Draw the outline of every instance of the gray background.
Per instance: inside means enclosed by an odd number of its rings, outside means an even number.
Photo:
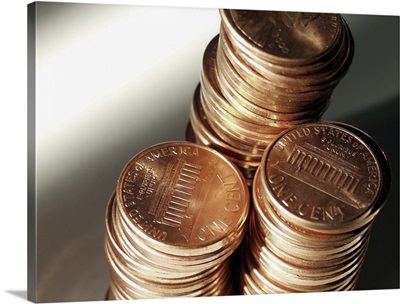
[[[170,8],[115,5],[98,5],[51,3],[42,2],[31,7],[28,34],[32,35],[29,45],[31,84],[29,114],[30,126],[35,126],[30,132],[29,216],[30,257],[29,274],[31,301],[44,302],[103,300],[108,286],[109,276],[103,253],[105,207],[123,167],[136,153],[153,144],[173,140],[183,140],[192,96],[199,79],[202,55],[207,44],[219,32],[219,17],[217,9]],[[399,288],[399,210],[398,185],[399,127],[399,17],[385,16],[344,15],[354,36],[356,47],[354,60],[349,72],[336,89],[333,101],[323,119],[349,123],[365,131],[378,141],[390,161],[393,178],[392,188],[385,206],[376,219],[368,252],[359,280],[358,290]]]

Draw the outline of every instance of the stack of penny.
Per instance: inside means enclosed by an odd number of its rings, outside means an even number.
[[[386,157],[376,142],[365,133],[349,125],[333,122],[317,122],[294,127],[285,131],[276,138],[266,150],[259,168],[254,176],[253,197],[254,207],[250,215],[248,232],[244,246],[241,279],[241,294],[338,291],[354,289],[367,251],[369,238],[373,222],[385,202],[391,182],[390,169]]]
[[[245,234],[250,203],[249,190],[243,177],[237,167],[222,154],[207,147],[187,142],[167,142],[150,147],[139,153],[130,160],[123,170],[117,183],[117,187],[109,201],[106,214],[106,229],[105,252],[111,275],[111,281],[107,299],[149,299],[154,298],[228,295],[236,292],[232,283],[233,268],[231,264],[232,254],[238,248]]]
[[[220,33],[209,44],[204,52],[200,83],[194,94],[187,134],[187,139],[212,147],[226,154],[240,169],[250,184],[264,152],[273,139],[281,132],[291,127],[305,123],[318,121],[329,106],[335,88],[347,72],[352,61],[354,50],[353,38],[344,19],[339,14],[329,14],[235,10],[222,9]]]

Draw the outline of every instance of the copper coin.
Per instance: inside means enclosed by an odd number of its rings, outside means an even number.
[[[235,52],[233,46],[226,36],[225,31],[221,30],[217,55],[218,57],[218,67],[224,71],[228,79],[232,79],[233,83],[237,84],[236,86],[251,96],[250,100],[261,100],[261,103],[267,101],[272,104],[277,103],[281,103],[286,100],[291,100],[300,104],[298,105],[304,105],[318,99],[323,94],[328,92],[320,91],[310,91],[300,92],[296,91],[292,92],[287,89],[281,89],[277,88],[276,83],[270,82],[263,83],[264,87],[257,84],[264,82],[264,77],[252,69],[241,60]],[[250,79],[251,76],[254,80]]]
[[[338,66],[334,66],[333,70],[329,72],[330,78],[326,75],[321,79],[316,76],[314,80],[315,84],[307,84],[311,80],[303,81],[297,78],[275,74],[275,78],[268,77],[268,78],[252,68],[237,54],[235,50],[224,37],[223,33],[221,33],[221,41],[220,46],[229,62],[231,62],[234,67],[236,72],[252,87],[259,91],[270,94],[283,95],[291,94],[294,95],[301,93],[318,92],[328,91],[333,89],[344,75],[352,61],[352,48],[348,46],[351,41],[346,41],[346,43],[341,51],[342,56],[336,60],[341,62]],[[298,83],[297,85],[293,85],[293,82]],[[285,81],[280,80],[285,79]]]
[[[208,122],[210,126],[219,137],[232,146],[243,150],[247,152],[261,156],[269,142],[273,140],[276,136],[272,134],[265,134],[257,132],[258,128],[250,128],[255,125],[234,117],[230,115],[222,108],[215,104],[212,104],[200,93],[200,102]]]
[[[233,147],[222,140],[210,126],[200,102],[200,87],[198,86],[195,91],[193,101],[191,105],[190,118],[192,127],[195,135],[199,141],[199,142],[216,150],[222,153],[229,158],[236,164],[241,163],[240,167],[246,166],[256,168],[260,163],[262,156],[254,153],[250,153],[246,151],[247,147],[244,145],[239,148]]]
[[[308,64],[317,61],[333,48],[340,33],[342,20],[339,14],[328,14],[293,12],[257,11],[247,10],[220,10],[220,14],[222,19],[229,27],[237,40],[250,48],[261,57],[266,57],[269,61],[289,65]]]
[[[245,53],[237,52],[237,55],[250,67],[265,78],[275,82],[277,86],[285,88],[295,86],[301,87],[304,86],[308,87],[312,90],[320,89],[326,87],[333,86],[345,73],[353,59],[354,48],[353,45],[352,37],[347,30],[347,27],[344,27],[342,36],[340,40],[338,51],[330,55],[326,60],[326,64],[323,69],[305,74],[301,75],[291,75],[281,71],[272,71],[270,64],[256,60],[249,56]],[[298,70],[302,70],[302,67],[297,67]]]
[[[221,154],[207,147],[187,142],[170,142],[155,145],[141,152],[129,161],[123,170],[118,181],[116,194],[118,206],[130,220],[130,225],[133,231],[153,247],[159,250],[178,253],[184,256],[198,252],[213,251],[224,245],[226,235],[230,234],[246,218],[249,208],[249,193],[243,177],[238,169]]]
[[[281,113],[282,106],[268,104],[268,98],[265,99],[265,105],[261,106],[259,103],[255,103],[244,96],[240,93],[238,88],[233,86],[229,81],[229,78],[221,74],[219,78],[224,86],[224,95],[229,102],[235,109],[237,111],[241,112],[244,119],[263,126],[274,125],[269,122],[275,120],[289,122],[292,126],[300,123],[309,122],[320,116],[327,108],[330,102],[330,96],[315,103],[313,108],[309,110],[299,108],[298,111],[288,112],[287,113],[288,107]],[[219,72],[223,73],[223,70],[218,70]]]
[[[313,231],[321,231],[334,233],[354,229],[354,221],[363,216],[376,202],[382,183],[381,168],[373,151],[357,136],[345,129],[334,124],[314,123],[296,127],[284,132],[269,147],[264,156],[264,163],[261,173],[261,178],[271,196],[271,201],[280,215],[297,226],[304,227]]]
[[[253,182],[253,204],[257,213],[258,221],[270,231],[278,235],[282,242],[286,241],[295,245],[312,248],[315,247],[327,247],[332,246],[339,247],[350,243],[357,239],[368,232],[369,227],[362,227],[348,231],[336,234],[319,232],[309,230],[302,226],[296,225],[279,215],[273,207],[269,195],[265,191],[264,186],[261,182],[260,174],[261,168],[260,166],[255,175]]]
[[[332,90],[328,90],[324,92],[319,91],[295,93],[279,92],[274,92],[270,90],[265,91],[261,91],[257,88],[250,85],[233,67],[224,56],[224,52],[222,51],[217,54],[219,59],[218,72],[221,78],[233,88],[244,100],[248,100],[252,104],[256,105],[262,108],[274,112],[291,114],[292,115],[304,115],[301,113],[305,112],[304,116],[306,116],[307,112],[311,112],[326,103],[326,100],[330,98]],[[266,90],[264,86],[262,90]]]
[[[204,101],[203,108],[209,108],[206,114],[211,123],[212,120],[217,121],[219,120],[217,116],[212,119],[213,112],[220,113],[213,115],[219,115],[226,120],[225,124],[231,124],[245,128],[244,132],[248,131],[254,133],[255,136],[257,133],[270,134],[272,129],[267,127],[265,122],[268,120],[263,117],[260,117],[261,124],[258,124],[258,121],[249,119],[246,113],[250,111],[245,107],[238,107],[233,104],[231,99],[225,93],[227,88],[220,74],[217,65],[217,55],[218,35],[211,40],[204,53],[203,60],[203,67],[201,75],[201,96],[203,96]],[[270,112],[271,117],[272,116],[277,113]],[[250,112],[250,117],[253,115],[258,115]],[[265,137],[265,135],[260,135],[260,137]],[[276,135],[277,131],[274,132]]]

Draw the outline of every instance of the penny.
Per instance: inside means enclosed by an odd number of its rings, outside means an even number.
[[[324,70],[337,56],[338,53],[341,49],[343,41],[341,41],[346,33],[342,29],[340,36],[336,37],[337,41],[332,47],[327,54],[326,58],[323,60],[319,60],[311,64],[303,65],[286,66],[279,63],[274,63],[263,58],[254,53],[251,48],[246,48],[246,46],[239,42],[235,44],[235,47],[238,51],[238,55],[250,65],[254,68],[257,68],[251,64],[255,63],[258,67],[268,67],[268,71],[271,72],[282,75],[296,76],[303,76],[317,74]],[[223,23],[221,32],[226,31],[228,36],[227,35],[226,39],[234,41],[235,39],[232,34],[230,34],[229,30]],[[343,18],[342,19],[343,27],[344,29],[348,28],[347,24]]]
[[[306,227],[313,231],[335,232],[350,229],[352,221],[362,216],[374,203],[378,196],[382,181],[380,164],[372,150],[357,136],[343,128],[332,124],[316,123],[299,126],[282,133],[271,145],[264,155],[265,165],[261,171],[261,178],[271,196],[271,201],[273,205],[283,217],[298,226]]]
[[[341,24],[342,20],[339,14],[334,14],[306,13],[300,12],[282,12],[266,11],[244,10],[220,10],[220,14],[222,19],[241,44],[247,45],[255,53],[261,57],[266,57],[270,61],[282,63],[283,61],[286,65],[301,64],[306,64],[317,61],[332,49],[336,42],[342,28]]]
[[[363,235],[368,232],[368,227],[355,228],[347,233],[333,234],[329,234],[307,230],[302,226],[294,225],[283,217],[276,213],[273,207],[268,193],[265,192],[265,186],[261,182],[260,173],[258,169],[253,180],[253,204],[256,210],[258,221],[267,227],[267,231],[274,232],[283,241],[287,240],[287,241],[304,247],[308,246],[312,248],[314,245],[319,247],[326,246],[339,247],[348,244],[356,239],[361,235]]]
[[[282,113],[283,104],[279,105],[266,104],[261,106],[252,100],[250,100],[241,94],[240,90],[229,82],[229,78],[224,75],[220,74],[221,84],[224,84],[224,95],[234,109],[241,112],[243,119],[253,123],[257,123],[263,127],[258,127],[259,132],[265,132],[265,130],[271,131],[265,126],[272,125],[277,124],[276,122],[273,124],[272,121],[279,121],[288,122],[292,126],[296,124],[312,121],[322,113],[329,104],[330,102],[330,96],[324,99],[320,102],[314,104],[314,108],[310,109],[299,106],[296,111],[295,109],[290,110],[289,106],[285,108]],[[223,73],[222,68],[219,72]]]
[[[239,149],[228,144],[221,139],[210,126],[200,102],[200,87],[198,86],[195,91],[193,101],[191,105],[190,120],[196,138],[203,144],[223,153],[236,164],[242,161],[247,166],[254,167],[258,167],[261,160],[262,156],[257,153],[250,153],[246,150],[249,146],[242,145]]]
[[[261,289],[263,293],[281,293],[294,292],[294,290],[286,286],[283,282],[279,281],[274,281],[266,271],[260,265],[254,256],[251,253],[245,256],[246,266],[243,272],[243,276],[249,278],[246,280],[252,282],[253,288],[256,289]]]
[[[316,275],[322,273],[337,271],[346,266],[359,256],[364,249],[365,251],[368,238],[364,238],[356,244],[355,248],[350,248],[345,252],[334,257],[321,256],[321,257],[311,254],[307,255],[301,254],[295,251],[298,247],[291,244],[282,245],[277,243],[274,238],[270,238],[269,235],[265,235],[264,237],[257,232],[258,225],[253,221],[250,226],[249,235],[254,235],[253,244],[251,246],[253,252],[261,254],[267,252],[267,255],[273,255],[284,261],[292,266],[291,271],[295,274],[297,267],[299,272],[306,273],[310,275]],[[313,253],[315,249],[309,248],[309,253]]]
[[[204,146],[188,142],[167,142],[152,146],[135,155],[124,167],[118,180],[116,189],[109,201],[106,213],[106,236],[104,249],[109,267],[112,281],[108,295],[110,299],[131,299],[217,295],[226,295],[233,292],[229,279],[232,273],[230,257],[239,246],[244,236],[250,204],[249,191],[245,180],[236,166],[220,153]]]
[[[186,142],[171,142],[153,146],[143,151],[130,160],[123,170],[118,181],[116,197],[120,208],[129,219],[132,230],[156,248],[163,251],[170,249],[178,251],[183,255],[191,255],[197,251],[204,251],[204,247],[210,246],[209,250],[216,244],[224,240],[224,237],[234,231],[239,223],[243,222],[249,210],[249,194],[243,178],[237,168],[218,152],[203,146]]]
[[[130,272],[131,273],[126,272],[128,282],[134,282],[138,288],[134,289],[142,289],[146,291],[149,289],[148,286],[151,285],[151,290],[157,295],[162,294],[168,296],[178,296],[188,295],[200,291],[205,293],[205,287],[210,288],[214,283],[214,286],[218,284],[221,279],[225,276],[229,269],[228,264],[225,264],[224,267],[218,268],[215,272],[210,275],[204,277],[204,279],[198,280],[192,282],[188,282],[184,284],[180,283],[168,283],[168,284],[151,281],[146,278],[136,276],[134,273]],[[121,271],[124,268],[120,268]]]
[[[231,100],[226,99],[227,96],[222,94],[221,89],[226,90],[222,77],[218,74],[219,70],[215,66],[216,63],[215,58],[217,56],[215,52],[217,40],[214,38],[206,49],[204,56],[204,65],[203,72],[201,75],[201,95],[204,96],[205,102],[210,106],[210,110],[215,110],[223,111],[225,119],[230,119],[232,123],[239,124],[251,131],[258,133],[268,134],[269,129],[265,127],[265,124],[258,124],[249,119],[248,121],[245,111],[249,111],[245,108],[236,108],[231,102]],[[270,116],[277,115],[271,111]]]
[[[298,283],[302,284],[301,280],[308,281],[312,281],[316,284],[320,284],[338,280],[345,271],[349,271],[350,267],[351,267],[361,260],[362,256],[358,254],[347,261],[333,265],[329,262],[325,261],[325,266],[317,268],[315,267],[310,268],[293,264],[275,253],[275,252],[269,250],[268,247],[255,240],[251,240],[250,246],[255,249],[253,252],[259,262],[270,265],[274,265],[278,272],[287,277],[293,276]],[[366,250],[364,246],[362,250]],[[308,282],[303,284],[309,284]]]
[[[168,272],[173,272],[176,270],[183,274],[195,274],[207,268],[217,265],[221,262],[232,252],[232,248],[223,248],[220,250],[197,256],[184,257],[167,253],[161,252],[149,246],[135,236],[134,233],[130,233],[129,228],[123,224],[120,228],[126,232],[127,240],[131,246],[130,247],[130,255],[136,257],[140,261],[150,263],[153,269],[158,267],[162,271]]]
[[[201,108],[211,116],[207,118],[210,126],[219,137],[232,146],[247,151],[252,154],[255,154],[261,157],[268,143],[273,140],[276,136],[275,134],[270,134],[258,133],[247,127],[251,124],[239,119],[235,119],[231,116],[227,117],[226,112],[216,104],[213,108],[209,103],[208,104],[201,94],[200,98]]]
[[[220,46],[228,60],[233,64],[234,68],[239,75],[248,82],[248,84],[259,91],[271,94],[295,94],[308,92],[329,90],[333,89],[338,82],[346,73],[352,60],[353,48],[351,42],[346,40],[341,51],[341,56],[337,58],[332,68],[332,70],[322,77],[318,77],[317,74],[301,78],[281,75],[280,74],[270,73],[266,74],[265,69],[263,74],[261,74],[246,63],[238,54],[234,47],[229,45],[229,42],[224,37],[223,33],[221,33],[221,38],[223,43],[220,43]]]
[[[381,209],[386,199],[390,183],[390,168],[385,155],[375,140],[364,132],[352,126],[337,122],[317,122],[294,127],[282,132],[265,151],[260,166],[254,175],[252,191],[253,209],[249,216],[249,224],[243,252],[246,264],[241,272],[242,293],[250,294],[262,291],[267,293],[286,292],[314,292],[348,290],[354,289],[367,252],[373,220]],[[307,215],[304,208],[304,204],[321,212],[314,211]]]
[[[344,251],[349,250],[355,250],[358,248],[358,244],[366,238],[369,232],[369,227],[364,227],[361,229],[355,229],[347,233],[333,234],[324,234],[311,232],[298,226],[294,226],[277,214],[273,209],[270,203],[265,203],[266,214],[258,217],[258,219],[262,219],[261,223],[269,230],[268,238],[276,238],[275,245],[284,250],[288,248],[296,251],[296,256],[307,259],[307,258],[312,257],[314,261],[321,260],[326,260],[342,256]]]
[[[323,250],[327,254],[340,253],[341,250],[346,250],[347,248],[356,249],[355,243],[362,241],[362,240],[369,231],[369,227],[361,229],[354,230],[348,233],[340,234],[336,235],[332,234],[316,234],[292,225],[277,215],[276,213],[270,205],[270,203],[265,201],[259,202],[257,198],[253,199],[255,208],[257,228],[261,233],[266,234],[266,237],[276,239],[275,246],[285,246],[286,244],[291,247],[298,248],[296,255],[306,252],[309,254],[317,256],[314,259],[318,258],[318,250]],[[265,206],[262,215],[260,212],[259,204],[264,204]],[[253,184],[253,189],[257,189],[257,186]]]
[[[110,219],[111,220],[107,225],[107,240],[105,243],[105,248],[106,254],[110,259],[117,260],[124,264],[125,267],[136,274],[149,279],[153,279],[155,281],[183,283],[190,281],[197,280],[202,276],[206,274],[212,268],[208,269],[204,268],[202,272],[196,271],[189,273],[189,271],[181,272],[174,271],[177,269],[169,269],[163,264],[155,263],[148,259],[144,259],[126,250],[126,245],[122,245],[126,241],[122,235],[123,231],[114,231],[115,221]],[[115,204],[112,204],[110,207],[115,209]]]
[[[345,26],[344,28],[342,38],[340,38],[338,52],[334,54],[330,54],[330,58],[326,61],[321,61],[326,63],[323,69],[322,68],[318,71],[314,71],[300,75],[291,75],[283,71],[283,69],[275,71],[271,70],[271,64],[264,62],[260,62],[245,53],[236,52],[236,55],[242,59],[245,64],[264,77],[272,81],[278,86],[285,88],[291,86],[307,86],[315,88],[322,87],[329,87],[330,82],[334,83],[333,79],[337,82],[336,75],[344,76],[343,69],[348,69],[348,65],[352,60],[354,48],[352,46],[352,38]],[[298,72],[302,70],[302,67],[297,67]]]
[[[253,71],[234,55],[232,50],[233,46],[226,38],[225,32],[221,30],[219,46],[217,54],[218,58],[217,64],[219,69],[224,72],[225,78],[230,79],[232,83],[236,84],[237,89],[241,89],[240,93],[250,96],[248,98],[258,104],[267,106],[270,104],[282,103],[286,100],[292,100],[293,102],[297,102],[301,105],[307,104],[317,99],[323,94],[327,95],[330,91],[325,92],[319,91],[297,92],[293,93],[286,90],[277,91],[275,86],[267,86],[258,88],[251,85],[248,78],[252,75],[256,75],[253,77],[262,79],[262,76]]]

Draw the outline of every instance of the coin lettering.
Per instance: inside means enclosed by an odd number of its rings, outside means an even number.
[[[140,229],[149,236],[153,238],[158,240],[165,241],[167,237],[167,232],[160,229],[149,223],[137,209],[134,209],[129,212],[129,215],[133,222],[135,222]]]
[[[154,173],[154,169],[153,168],[149,168],[145,174],[141,184],[139,187],[138,192],[137,199],[142,200],[146,195],[150,195],[154,190],[154,187],[156,183],[156,177]]]
[[[340,206],[313,206],[307,203],[301,203],[298,207],[298,213],[300,216],[314,220],[326,222],[324,221],[332,221],[343,220],[344,216],[344,214]]]
[[[279,33],[276,33],[272,35],[272,38],[275,38],[274,43],[267,44],[269,45],[267,46],[271,49],[278,47],[283,54],[288,54],[290,50],[289,49],[286,44],[283,40]]]
[[[165,148],[161,148],[157,150],[149,152],[145,157],[149,160],[151,161],[155,161],[159,159],[174,155],[182,155],[197,156],[199,155],[199,151],[196,147],[176,146],[170,146]]]
[[[296,131],[287,134],[284,136],[282,136],[274,147],[275,148],[282,149],[288,145],[299,139],[310,135],[311,133],[311,129],[307,127],[296,130],[295,130]]]
[[[220,218],[213,221],[209,223],[204,226],[198,228],[196,237],[201,241],[205,241],[211,238],[211,237],[215,237],[219,234],[223,234],[232,224],[232,221],[227,219]]]
[[[359,153],[363,156],[366,163],[367,168],[368,172],[368,181],[367,186],[365,192],[366,194],[375,195],[377,190],[378,190],[379,177],[379,173],[378,168],[373,158],[370,154],[366,153]]]
[[[242,191],[240,185],[237,180],[233,179],[232,178],[234,176],[228,176],[222,177],[218,173],[217,177],[224,187],[226,198],[224,205],[225,210],[231,212],[237,212],[241,209],[240,208],[239,202],[243,200]],[[230,182],[228,178],[231,178]]]
[[[351,148],[358,150],[362,150],[363,146],[359,144],[351,134],[347,134],[347,133],[328,126],[315,126],[313,129],[315,134],[318,135],[323,135],[327,137],[339,139],[344,143],[346,144],[350,144]]]
[[[321,138],[321,141],[325,143],[325,145],[324,145],[327,150],[332,152],[332,153],[344,158],[354,157],[355,156],[357,152],[354,150],[350,148],[325,137]]]
[[[337,15],[331,15],[330,18],[331,23],[330,24],[331,27],[329,29],[330,37],[333,38],[334,38],[337,32],[337,30],[339,26],[339,19]]]
[[[269,177],[269,182],[271,183],[271,187],[274,191],[276,197],[280,199],[283,204],[288,207],[291,203],[292,204],[297,200],[297,196],[291,191],[288,185],[284,176],[282,175],[273,175]]]

